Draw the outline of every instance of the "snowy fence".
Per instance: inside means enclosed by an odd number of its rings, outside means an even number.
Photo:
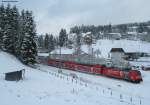
[[[112,88],[106,88],[98,86],[96,86],[81,80],[80,78],[73,78],[72,76],[63,74],[61,73],[54,72],[48,71],[44,71],[42,72],[46,72],[51,75],[57,78],[59,78],[66,81],[70,83],[79,85],[85,88],[89,88],[97,92],[97,94],[98,92],[100,96],[108,98],[111,98],[118,101],[129,104],[130,105],[147,105],[145,104],[149,102],[147,101],[144,102],[144,100],[142,100],[142,97],[135,96],[131,96],[126,94],[120,93],[116,91],[111,89]]]

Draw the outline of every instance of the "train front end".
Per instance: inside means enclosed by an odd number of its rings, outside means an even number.
[[[130,70],[128,74],[128,77],[130,81],[136,83],[141,83],[139,82],[143,81],[142,76],[140,71],[134,70]]]

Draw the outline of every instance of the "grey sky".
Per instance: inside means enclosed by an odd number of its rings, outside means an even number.
[[[134,22],[138,22],[150,20],[150,0],[19,0],[20,2],[16,5],[22,8],[29,9],[33,11],[37,25],[37,32],[40,33],[52,33],[57,34],[60,30],[60,28],[64,28],[69,29],[69,27],[71,27],[75,25],[80,25],[84,24],[89,25],[93,25],[91,24],[97,25],[110,24],[108,23],[114,24],[123,23]]]

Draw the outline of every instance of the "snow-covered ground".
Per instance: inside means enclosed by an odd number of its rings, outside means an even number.
[[[98,76],[87,74],[76,72],[68,70],[64,70],[63,68],[62,72],[65,74],[69,74],[67,75],[73,74],[77,75],[78,79],[87,83],[94,87],[98,87],[102,89],[110,89],[115,92],[117,92],[121,94],[126,95],[129,97],[136,97],[134,98],[140,97],[146,101],[147,99],[147,102],[150,98],[150,96],[148,92],[150,87],[150,72],[142,71],[141,70],[143,78],[143,82],[142,82],[139,84],[135,84],[122,80],[110,78],[102,76]],[[41,65],[41,69],[42,68],[48,71],[50,71],[52,70],[48,67],[50,66]],[[58,68],[52,67],[51,67],[54,72],[58,72],[59,70]]]
[[[78,77],[78,79],[72,79],[71,75],[70,77],[66,75],[74,72],[72,72],[64,69],[62,74],[56,72],[59,70],[56,68],[43,65],[39,65],[38,69],[36,69],[30,68],[22,64],[14,57],[13,56],[3,52],[0,52],[0,94],[0,105],[50,105],[48,104],[56,105],[111,105],[148,105],[149,103],[150,98],[149,94],[150,82],[150,73],[148,72],[142,72],[143,77],[144,81],[142,83],[138,84],[133,84],[125,81],[98,76],[94,76],[92,75],[75,72]],[[8,70],[8,71],[12,70],[19,70],[22,69],[26,69],[25,77],[24,80],[19,81],[17,82],[13,82],[5,81],[4,79],[4,75],[3,73]]]

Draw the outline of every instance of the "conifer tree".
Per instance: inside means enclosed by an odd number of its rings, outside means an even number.
[[[35,40],[36,35],[35,24],[33,19],[32,12],[26,11],[24,15],[25,15],[24,18],[23,28],[24,32],[22,36],[23,36],[23,41],[22,39],[20,54],[22,62],[26,64],[32,64],[36,63],[37,48]]]
[[[13,30],[11,25],[11,21],[12,17],[11,18],[12,9],[11,9],[9,4],[8,4],[6,9],[5,12],[4,19],[5,17],[4,21],[5,27],[4,25],[3,38],[3,50],[11,53],[13,52],[13,43],[12,45],[13,41],[12,38],[13,34],[12,36],[12,30]]]
[[[54,40],[53,35],[50,35],[49,38],[49,51],[52,52],[50,51],[54,50]]]
[[[32,14],[32,12],[22,10],[21,15],[20,15],[17,7],[16,6],[12,7],[8,4],[7,7],[6,7],[2,5],[0,7],[0,48],[5,51],[17,56],[23,63],[28,64],[33,64],[36,62],[37,48],[35,41],[36,34],[35,25]]]
[[[44,41],[44,45],[46,50],[48,50],[49,46],[49,35],[46,33]]]
[[[44,40],[42,35],[41,34],[38,38],[38,47],[44,49]]]
[[[59,34],[59,46],[62,47],[64,46],[66,42],[68,37],[67,36],[66,30],[65,29],[61,29],[61,30]]]
[[[58,48],[59,44],[59,38],[58,37],[54,37],[54,41],[53,39],[55,48]]]
[[[17,42],[18,38],[17,40],[18,36],[18,31],[19,23],[18,25],[19,14],[18,9],[14,6],[12,9],[8,3],[6,10],[5,11],[3,22],[2,26],[3,25],[4,25],[3,34],[3,50],[6,51],[15,55]]]
[[[17,55],[19,50],[17,46],[18,46],[19,43],[18,42],[20,37],[19,34],[19,28],[20,30],[19,26],[20,28],[19,21],[20,23],[19,18],[20,17],[19,12],[16,6],[15,5],[12,9],[12,15],[11,13],[12,19],[11,20],[12,34],[12,38],[13,44],[12,42],[13,46],[13,53],[17,56],[19,55]]]
[[[1,5],[0,8],[0,50],[2,47],[3,42],[4,28],[4,24],[5,26],[4,22],[5,10],[4,5]]]

